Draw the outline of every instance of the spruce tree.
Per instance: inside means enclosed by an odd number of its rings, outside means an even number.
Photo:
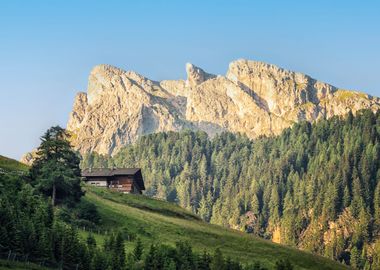
[[[47,130],[45,134],[41,138],[41,142],[37,152],[37,157],[32,166],[30,172],[35,185],[45,194],[51,197],[52,203],[55,206],[57,202],[61,202],[65,201],[72,204],[73,203],[78,202],[83,193],[80,186],[80,177],[79,158],[75,152],[72,149],[68,140],[69,134],[62,128],[58,126],[54,126]]]
[[[140,238],[137,238],[135,248],[134,246],[133,254],[135,261],[137,261],[141,260],[141,259],[143,252],[143,246]]]
[[[225,268],[225,261],[222,253],[219,248],[217,248],[211,260],[210,269],[213,270],[224,270]]]

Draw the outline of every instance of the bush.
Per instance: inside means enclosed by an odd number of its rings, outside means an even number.
[[[72,224],[79,228],[87,230],[96,230],[97,226],[92,222],[88,220],[82,219],[77,219],[73,221]]]
[[[127,227],[123,227],[120,232],[124,240],[129,241],[134,241],[136,238],[136,233],[130,231]]]
[[[76,212],[76,216],[78,219],[85,220],[89,221],[95,224],[99,224],[99,223],[101,219],[99,214],[95,205],[89,202],[85,201],[82,200],[77,206]]]
[[[282,260],[282,259],[276,262],[275,270],[293,270],[294,268],[290,261],[288,259]]]

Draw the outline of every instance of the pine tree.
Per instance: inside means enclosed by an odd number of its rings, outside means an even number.
[[[115,261],[117,261],[117,268],[116,266],[115,270],[121,269],[124,269],[125,265],[126,258],[124,240],[122,235],[119,231],[116,235],[114,248],[113,252]]]
[[[251,212],[252,210],[253,214],[258,215],[260,210],[260,203],[258,198],[257,195],[258,194],[254,194],[251,201]]]
[[[143,252],[143,246],[140,238],[137,238],[135,247],[133,251],[133,255],[135,260],[137,261],[141,260],[141,259]]]
[[[355,246],[356,247],[352,248],[350,258],[350,264],[353,268],[358,269],[359,269],[361,263],[360,260],[360,253],[357,247]]]
[[[278,222],[280,218],[280,199],[277,186],[275,185],[273,185],[271,192],[270,200],[269,204],[270,216],[271,221],[274,223]]]
[[[156,246],[152,244],[150,247],[149,251],[145,258],[145,262],[144,267],[145,270],[154,270],[158,269],[157,252],[157,248]]]
[[[198,269],[201,270],[210,270],[211,257],[210,256],[206,251],[205,249],[200,257],[198,263]]]
[[[177,242],[176,245],[177,268],[187,270],[194,269],[195,267],[195,263],[192,248],[188,242]]]
[[[343,205],[345,208],[349,206],[351,202],[351,198],[350,193],[348,186],[346,186],[344,187],[343,200]]]
[[[213,270],[224,270],[225,268],[225,263],[224,258],[222,254],[222,253],[219,248],[217,248],[211,260],[210,269]]]
[[[91,234],[88,234],[86,241],[88,248],[91,250],[96,248],[96,241],[93,235],[94,234],[89,233]]]
[[[375,227],[378,233],[380,233],[380,180],[377,184],[374,194],[374,219]]]
[[[109,261],[106,255],[108,255],[100,250],[97,250],[94,254],[92,259],[91,266],[91,270],[104,270],[109,268]]]
[[[47,130],[45,134],[41,138],[41,143],[38,148],[36,160],[33,163],[31,170],[31,176],[38,188],[52,199],[52,204],[55,205],[57,201],[67,201],[70,203],[77,202],[83,194],[80,185],[80,176],[79,159],[75,152],[72,149],[68,140],[69,134],[58,125]]]

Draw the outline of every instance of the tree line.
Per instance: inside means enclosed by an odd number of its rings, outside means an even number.
[[[222,133],[210,139],[205,132],[184,131],[179,133],[173,132],[153,134],[140,138],[136,143],[127,146],[113,157],[90,153],[82,159],[82,167],[142,167],[147,195],[175,202],[199,215],[206,221],[237,229],[292,246],[307,250],[345,263],[359,269],[375,269],[380,267],[380,163],[380,112],[374,113],[370,110],[361,110],[354,116],[351,112],[344,117],[335,116],[328,120],[321,120],[313,124],[303,122],[283,131],[280,136],[250,140],[243,134]]]

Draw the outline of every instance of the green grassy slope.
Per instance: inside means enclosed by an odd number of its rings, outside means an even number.
[[[10,158],[5,157],[0,155],[0,170],[7,171],[7,172],[12,171],[18,171],[23,172],[27,171],[29,167],[26,165],[20,162]]]
[[[153,242],[174,245],[176,241],[183,240],[189,241],[196,251],[201,252],[205,249],[212,253],[218,246],[223,253],[244,263],[259,261],[264,265],[272,269],[276,261],[283,258],[288,258],[295,265],[295,269],[332,269],[336,270],[348,268],[334,261],[270,242],[241,232],[230,230],[203,222],[198,217],[175,205],[167,202],[156,200],[143,196],[122,194],[99,188],[87,187],[85,199],[97,205],[102,218],[103,229],[108,230],[125,228],[138,235],[146,246]],[[133,243],[127,242],[127,250],[133,249]],[[102,235],[94,235],[98,241],[102,241]]]
[[[33,270],[47,270],[50,268],[46,268],[32,263],[11,262],[6,260],[0,260],[0,270],[26,270],[24,269]]]

